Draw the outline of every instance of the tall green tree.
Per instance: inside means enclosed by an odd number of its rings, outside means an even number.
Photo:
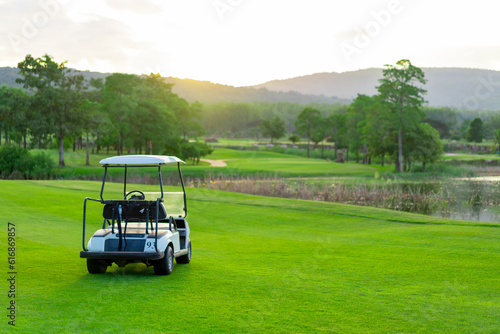
[[[412,65],[410,61],[406,59],[402,59],[394,65],[385,65],[383,72],[383,78],[379,80],[380,84],[377,88],[381,99],[387,105],[393,116],[393,121],[398,140],[398,150],[396,166],[396,171],[401,173],[403,160],[403,139],[406,132],[415,130],[419,123],[424,119],[425,115],[421,109],[422,104],[425,102],[423,96],[427,91],[420,87],[426,83],[424,72],[419,68]]]
[[[125,146],[125,140],[133,137],[131,134],[131,129],[136,128],[140,125],[137,119],[134,119],[134,113],[137,109],[138,105],[138,88],[141,82],[140,76],[129,74],[115,73],[107,77],[101,92],[102,103],[101,107],[104,113],[106,113],[110,119],[113,127],[108,130],[116,135],[115,145],[119,156],[123,153]]]
[[[354,153],[356,157],[356,161],[359,162],[359,154],[360,150],[363,150],[364,158],[364,162],[366,162],[367,148],[367,142],[365,136],[365,131],[367,116],[370,113],[374,106],[375,102],[374,98],[366,95],[358,94],[357,98],[353,102],[347,109],[346,114],[346,127],[349,147]]]
[[[72,70],[66,68],[66,62],[59,63],[55,62],[51,56],[47,55],[37,58],[27,55],[24,60],[18,63],[19,73],[22,77],[15,80],[17,83],[22,84],[24,88],[33,92],[32,103],[32,107],[38,109],[43,117],[50,126],[50,131],[58,139],[59,153],[59,166],[64,166],[64,138],[69,136],[81,126],[81,109],[83,101],[82,92],[86,88],[83,76],[74,74]]]
[[[305,107],[298,116],[295,125],[299,134],[306,135],[307,139],[307,157],[311,156],[310,155],[310,143],[311,137],[316,127],[319,123],[318,121],[321,117],[320,112],[316,109],[309,107]]]
[[[392,116],[386,105],[380,102],[377,95],[374,99],[372,106],[366,116],[365,126],[363,130],[363,138],[368,145],[368,153],[370,157],[380,156],[381,160],[381,165],[384,166],[385,160],[385,156],[393,154],[393,152],[397,151],[397,137],[393,127]]]
[[[484,130],[483,123],[481,119],[482,118],[476,117],[478,118],[475,118],[471,121],[467,130],[466,136],[466,140],[469,142],[481,143],[483,141],[484,137]]]
[[[331,113],[325,120],[326,125],[329,129],[330,141],[334,141],[334,154],[336,160],[337,158],[338,149],[344,146],[347,141],[346,138],[346,117],[345,113]]]
[[[500,129],[498,129],[494,132],[493,143],[491,147],[491,151],[496,153],[499,152],[500,152]]]
[[[278,116],[274,116],[271,120],[263,120],[259,125],[263,137],[267,137],[271,139],[271,143],[273,143],[273,140],[281,138],[285,136],[286,132],[285,122]]]
[[[439,160],[443,154],[443,149],[440,138],[439,131],[435,129],[428,123],[420,123],[418,126],[416,131],[411,133],[406,141],[411,148],[406,151],[408,156],[407,158],[410,164],[413,161],[418,161],[422,162],[423,170],[425,172],[427,163],[433,163]]]

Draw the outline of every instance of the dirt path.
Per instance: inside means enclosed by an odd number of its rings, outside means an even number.
[[[207,162],[211,164],[211,167],[225,167],[228,165],[222,160],[215,160],[201,159],[199,160]]]

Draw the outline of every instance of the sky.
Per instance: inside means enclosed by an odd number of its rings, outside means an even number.
[[[495,1],[487,0],[464,1],[437,0],[0,0],[0,67],[7,66],[15,67],[28,53],[37,58],[48,53],[58,62],[68,61],[66,66],[82,70],[144,74],[158,73],[166,77],[170,76],[200,80],[235,86],[254,85],[277,79],[284,79],[316,73],[352,71],[394,64],[401,59],[408,59],[417,67],[455,67],[500,70],[500,36],[498,26],[498,6]]]

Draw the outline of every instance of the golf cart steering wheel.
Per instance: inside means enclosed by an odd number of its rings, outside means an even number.
[[[124,200],[127,200],[127,198],[130,194],[137,193],[140,195],[134,195],[130,197],[130,200],[145,200],[145,194],[142,192],[138,190],[134,190],[129,192],[124,196]]]

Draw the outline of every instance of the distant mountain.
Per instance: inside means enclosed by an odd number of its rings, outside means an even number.
[[[19,77],[18,74],[18,70],[17,68],[7,67],[0,67],[0,86],[5,84],[5,85],[13,87],[21,87],[21,85],[19,85],[14,81]]]
[[[222,101],[231,102],[287,102],[303,104],[315,103],[336,103],[347,104],[359,94],[373,95],[377,93],[376,88],[379,84],[378,80],[382,77],[382,69],[373,69],[368,69],[342,73],[320,73],[283,80],[276,80],[249,87],[236,87],[212,83],[207,81],[200,81],[170,77],[164,80],[174,84],[173,91],[190,102],[213,103]],[[425,88],[428,92],[425,97],[428,102],[429,106],[447,106],[461,109],[500,110],[500,72],[488,70],[455,68],[423,68],[427,81]],[[15,82],[18,72],[18,68],[4,67],[0,69],[0,85],[5,84],[11,86],[20,87]],[[110,74],[97,72],[81,71],[86,78],[104,78]]]
[[[425,97],[430,106],[448,106],[463,109],[471,109],[494,110],[500,109],[500,72],[489,70],[454,68],[423,68],[427,82],[425,86],[427,93]],[[305,94],[317,95],[322,94],[326,96],[333,95],[345,99],[353,99],[359,94],[373,95],[377,93],[376,88],[379,84],[378,80],[382,77],[382,69],[372,69],[340,73],[320,73],[283,80],[276,80],[253,86],[255,88],[266,88],[272,91],[279,91],[283,92],[294,91]]]
[[[199,81],[188,79],[182,79],[171,77],[167,77],[165,81],[174,84],[173,92],[190,102],[198,101],[204,103],[212,103],[224,101],[229,102],[287,102],[303,104],[315,103],[324,103],[333,104],[335,103],[346,104],[350,103],[350,99],[341,99],[331,95],[326,96],[321,94],[308,94],[291,91],[283,92],[272,91],[265,88],[243,87],[236,87],[212,83],[207,81]]]
[[[346,104],[350,103],[350,99],[340,99],[334,96],[312,95],[303,94],[295,92],[278,92],[270,91],[264,88],[240,87],[236,87],[216,84],[206,81],[199,81],[188,79],[182,79],[171,77],[167,77],[164,81],[174,84],[173,88],[173,92],[190,102],[198,101],[202,103],[212,103],[224,101],[229,102],[289,102],[302,104],[317,103],[335,104],[334,103]],[[4,84],[15,87],[22,87],[14,81],[18,77],[18,68],[4,67],[0,69],[0,85]],[[82,71],[78,73],[81,74],[87,79],[92,78],[104,78],[111,74],[98,72]]]

